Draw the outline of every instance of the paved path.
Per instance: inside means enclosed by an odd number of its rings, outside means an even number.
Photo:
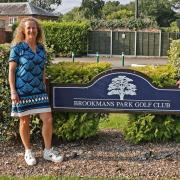
[[[167,57],[125,57],[125,66],[134,66],[151,65],[163,65],[167,64]],[[101,62],[107,62],[112,63],[112,66],[115,67],[122,67],[122,59],[119,58],[121,57],[100,57],[99,60]],[[96,62],[96,57],[76,57],[75,60],[75,62]],[[56,59],[52,62],[54,63],[63,62],[61,61],[70,62],[72,61],[72,58],[67,58],[62,57],[58,58],[54,58]]]

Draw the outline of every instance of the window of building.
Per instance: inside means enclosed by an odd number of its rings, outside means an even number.
[[[17,17],[9,17],[9,26],[12,26],[16,21],[17,23]]]

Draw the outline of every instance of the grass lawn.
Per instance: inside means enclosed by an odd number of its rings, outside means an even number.
[[[109,118],[109,120],[105,121],[101,121],[99,125],[100,129],[117,129],[123,131],[123,130],[127,125],[129,116],[128,118],[128,114],[116,113],[110,113]]]

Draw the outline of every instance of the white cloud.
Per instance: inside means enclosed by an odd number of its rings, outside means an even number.
[[[63,14],[67,13],[69,11],[75,7],[79,7],[81,4],[82,0],[62,0],[62,4],[57,8],[55,12],[59,12]],[[118,1],[122,4],[127,4],[131,1],[133,0],[120,0]],[[106,3],[108,0],[105,0]],[[110,0],[112,1],[114,0]]]

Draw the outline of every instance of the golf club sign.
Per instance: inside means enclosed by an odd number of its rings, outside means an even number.
[[[51,84],[51,102],[53,110],[58,111],[66,111],[89,112],[142,112],[165,113],[180,113],[180,89],[177,88],[165,89],[155,87],[150,81],[148,77],[141,73],[133,70],[123,69],[111,69],[100,74],[90,83],[86,85],[71,85]]]

